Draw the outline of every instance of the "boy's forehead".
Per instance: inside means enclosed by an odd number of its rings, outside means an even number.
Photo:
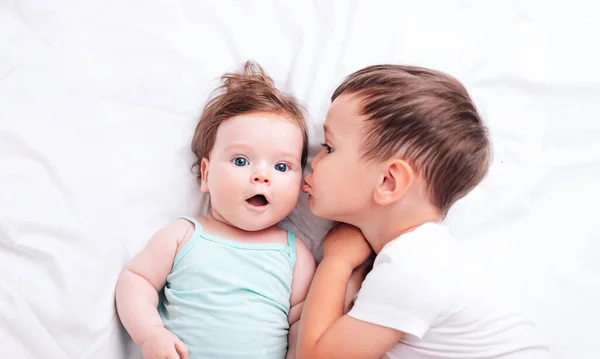
[[[358,96],[351,94],[342,94],[333,101],[329,109],[324,127],[325,131],[328,135],[335,135],[336,132],[341,132],[354,131],[359,132],[365,119],[365,116],[361,115],[361,102]]]

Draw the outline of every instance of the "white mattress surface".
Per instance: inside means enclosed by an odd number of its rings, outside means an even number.
[[[193,160],[188,146],[201,108],[223,72],[234,69],[247,59],[259,61],[282,88],[298,97],[311,113],[313,155],[322,135],[320,130],[332,91],[345,75],[366,65],[378,63],[406,63],[441,69],[461,79],[470,91],[491,131],[495,154],[490,174],[478,189],[456,205],[445,222],[466,247],[487,263],[497,282],[514,295],[534,319],[551,346],[553,359],[600,359],[600,309],[600,189],[600,62],[598,13],[591,2],[465,0],[391,1],[228,1],[166,0],[88,1],[0,0],[0,343],[3,358],[134,358],[136,354],[114,311],[114,284],[124,263],[142,248],[153,232],[177,216],[201,213],[206,201],[199,194],[189,168]],[[308,214],[304,198],[288,222],[320,257],[319,240],[328,227]]]

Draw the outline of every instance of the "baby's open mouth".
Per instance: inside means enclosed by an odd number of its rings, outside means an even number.
[[[269,203],[265,196],[261,194],[258,194],[251,197],[246,200],[250,205],[259,207],[267,205]]]

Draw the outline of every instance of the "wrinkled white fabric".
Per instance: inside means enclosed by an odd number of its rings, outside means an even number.
[[[333,90],[345,75],[368,64],[387,62],[423,65],[449,72],[466,83],[490,128],[496,152],[490,173],[482,185],[453,209],[445,223],[489,268],[530,313],[551,345],[553,358],[599,358],[596,323],[600,322],[600,227],[596,218],[600,214],[597,181],[600,176],[600,78],[597,13],[585,2],[438,0],[420,1],[265,1],[257,2],[181,0],[80,1],[0,0],[0,319],[0,346],[4,356],[14,358],[132,358],[136,351],[121,328],[114,310],[114,284],[124,263],[142,248],[153,232],[178,216],[201,213],[203,202],[189,169],[192,162],[189,143],[201,108],[220,75],[250,58],[257,60],[285,90],[296,95],[311,113],[313,155],[323,134],[319,131]],[[319,258],[319,243],[329,224],[310,217],[304,198],[285,226],[297,231]]]

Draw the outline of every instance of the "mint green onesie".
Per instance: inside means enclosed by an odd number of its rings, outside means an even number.
[[[288,231],[288,244],[268,243],[244,243],[217,237],[204,232],[201,224],[192,218],[183,217],[195,225],[195,231],[177,255],[167,280],[159,310],[166,328],[179,337],[188,346],[190,359],[207,358],[227,359],[232,358],[285,358],[287,350],[288,320],[293,269],[295,264],[295,235]]]

